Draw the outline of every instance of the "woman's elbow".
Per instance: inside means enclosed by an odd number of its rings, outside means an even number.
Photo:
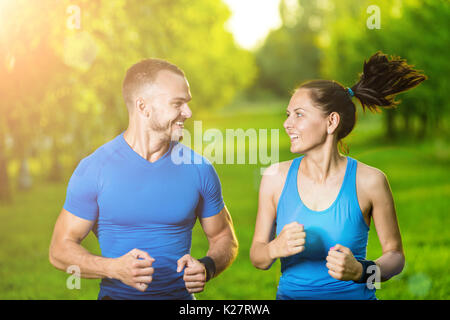
[[[267,263],[266,261],[263,261],[259,255],[253,247],[250,251],[250,259],[253,266],[258,269],[263,270],[267,270],[271,268],[272,262]]]
[[[399,252],[400,254],[400,269],[399,273],[401,273],[402,272],[404,268],[406,263],[406,259],[403,251]]]

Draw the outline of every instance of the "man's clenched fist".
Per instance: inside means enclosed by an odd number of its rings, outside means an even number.
[[[189,293],[195,293],[202,292],[206,283],[206,269],[203,263],[199,262],[199,261],[188,254],[187,254],[180,258],[177,262],[177,272],[181,272],[184,267],[184,274],[183,279],[185,282],[185,286]]]
[[[152,276],[154,272],[152,264],[155,260],[146,252],[138,249],[134,249],[122,256],[113,260],[112,269],[112,278],[118,279],[125,284],[135,288],[143,293],[147,289],[152,280]]]

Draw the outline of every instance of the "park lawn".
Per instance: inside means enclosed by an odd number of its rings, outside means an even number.
[[[450,299],[450,277],[445,273],[450,262],[450,233],[447,227],[450,221],[448,214],[450,191],[448,146],[443,141],[418,143],[409,142],[394,143],[381,139],[381,117],[377,115],[361,116],[354,131],[347,140],[350,147],[350,156],[369,165],[379,168],[387,175],[394,197],[407,262],[403,273],[382,284],[376,295],[380,299]],[[53,268],[48,261],[48,249],[54,224],[64,202],[67,180],[59,184],[50,184],[37,181],[31,191],[16,195],[14,204],[0,207],[0,299],[97,299],[99,280],[81,279],[81,289],[68,290],[66,284],[69,275]],[[233,265],[222,274],[208,283],[204,292],[195,296],[199,299],[274,299],[280,272],[279,260],[267,271],[256,270],[248,258],[256,217],[260,169],[268,165],[215,164],[221,180],[225,202],[232,216],[239,243],[239,254]],[[266,108],[257,109],[244,107],[230,112],[219,113],[215,116],[202,115],[203,129],[214,128],[222,129],[229,128],[255,129],[276,128],[280,130],[280,162],[299,156],[289,153],[289,141],[282,128],[285,105],[274,103]],[[199,258],[207,253],[207,241],[198,222],[193,231],[192,255]],[[373,223],[369,234],[368,259],[375,259],[381,255],[381,249]],[[95,237],[92,233],[82,242],[86,248],[96,254],[101,254]]]

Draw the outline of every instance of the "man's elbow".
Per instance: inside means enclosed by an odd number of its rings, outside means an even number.
[[[239,245],[237,238],[233,236],[230,242],[231,256],[232,256],[231,261],[234,261],[237,257],[238,253]]]
[[[64,270],[64,266],[60,261],[59,255],[60,250],[53,244],[51,244],[49,248],[49,261],[52,266],[59,270]]]
[[[55,251],[52,246],[50,246],[49,251],[49,260],[50,264],[56,268],[57,268],[58,264],[57,259],[55,253]]]
[[[237,257],[239,245],[237,238],[235,235],[234,230],[228,230],[228,232],[225,232],[220,236],[217,238],[227,239],[224,241],[228,242],[228,247],[233,260]],[[220,240],[218,241],[216,240],[215,242],[220,242]]]

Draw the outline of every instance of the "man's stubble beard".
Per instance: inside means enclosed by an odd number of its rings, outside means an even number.
[[[173,122],[168,122],[168,126],[161,125],[160,121],[157,120],[159,119],[152,119],[150,123],[150,131],[161,133],[165,133],[169,132],[169,137],[170,141],[179,142],[183,141],[183,135],[181,134],[179,135],[174,132],[178,131],[172,131],[172,128]]]

